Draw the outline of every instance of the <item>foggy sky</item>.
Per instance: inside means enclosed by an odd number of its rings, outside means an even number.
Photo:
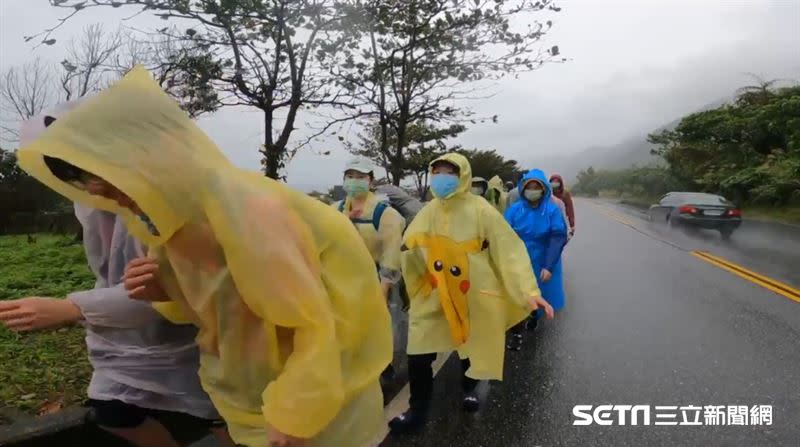
[[[750,71],[766,79],[781,78],[800,79],[800,0],[561,0],[562,12],[553,16],[554,27],[546,39],[547,46],[557,44],[568,63],[547,65],[539,70],[492,84],[493,98],[473,101],[467,104],[481,115],[499,115],[499,124],[474,125],[455,141],[466,147],[494,149],[528,167],[536,165],[551,169],[550,160],[594,146],[615,144],[634,135],[642,135],[697,108],[731,95],[737,88],[753,82],[744,74]],[[59,45],[32,50],[33,45],[23,42],[22,36],[55,24],[65,11],[50,7],[45,0],[0,0],[0,73],[37,55],[57,62],[61,60],[60,45],[79,33],[83,25],[105,21],[108,30],[115,29],[119,19],[135,10],[89,9],[55,33]],[[200,120],[201,125],[232,160],[241,167],[259,169],[257,148],[262,136],[260,113],[238,108],[224,110]],[[348,157],[333,138],[299,154],[288,168],[289,182],[303,189],[327,187],[341,180],[341,168]],[[164,26],[164,21],[142,16],[126,23],[146,30]],[[334,150],[328,158],[314,154],[326,150]]]

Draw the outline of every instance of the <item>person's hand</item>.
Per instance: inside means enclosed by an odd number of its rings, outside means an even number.
[[[543,282],[548,282],[552,277],[552,273],[547,269],[542,269],[540,273],[540,280]]]
[[[285,434],[271,427],[268,433],[269,439],[268,447],[303,447],[305,444],[305,440],[300,438]]]
[[[50,328],[77,322],[83,318],[80,309],[70,300],[45,297],[28,297],[11,301],[0,301],[0,322],[11,330],[20,332]]]
[[[357,209],[351,209],[348,215],[351,220],[354,219],[361,217],[363,210],[364,209],[359,208]]]
[[[158,269],[158,265],[155,259],[145,257],[141,257],[130,261],[126,267],[122,280],[130,298],[143,301],[153,302],[168,301],[170,300],[160,283],[157,277]]]
[[[539,308],[543,308],[544,312],[548,319],[554,319],[554,309],[545,299],[540,296],[534,296],[529,298],[529,305],[533,311],[537,310]]]

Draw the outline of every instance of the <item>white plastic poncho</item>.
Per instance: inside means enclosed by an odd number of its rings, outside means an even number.
[[[190,325],[176,325],[168,321],[147,303],[131,300],[120,283],[127,262],[143,254],[142,246],[129,235],[123,222],[111,213],[75,204],[75,213],[83,229],[83,241],[89,266],[96,277],[95,289],[68,294],[67,298],[79,308],[84,318],[88,353],[93,372],[87,393],[89,398],[100,400],[118,400],[141,407],[186,413],[202,418],[215,419],[220,417],[208,396],[201,388],[198,374],[199,352],[194,341],[198,329]],[[78,103],[74,102],[63,104],[23,123],[21,137],[23,145],[33,140],[45,129],[44,118],[49,116],[57,119]]]
[[[76,202],[121,215],[131,233],[149,246],[159,262],[161,282],[172,301],[160,309],[176,321],[191,321],[200,328],[197,341],[201,351],[200,372],[202,382],[237,443],[255,447],[266,445],[268,425],[293,436],[310,439],[308,447],[359,446],[373,440],[384,424],[379,376],[392,357],[391,326],[372,258],[349,220],[327,205],[258,174],[234,167],[209,139],[154,82],[147,71],[138,67],[116,84],[77,107],[47,129],[38,139],[18,152],[20,166],[43,183]],[[57,179],[45,165],[43,155],[59,158],[109,181],[137,203],[156,231],[133,212]]]

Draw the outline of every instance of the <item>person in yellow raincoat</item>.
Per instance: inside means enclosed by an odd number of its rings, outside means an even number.
[[[360,159],[352,159],[345,165],[343,188],[347,194],[346,199],[333,204],[334,208],[348,217],[357,229],[372,256],[385,298],[389,301],[392,287],[400,281],[400,248],[402,244],[402,236],[406,222],[402,215],[386,202],[380,200],[371,190],[374,180],[374,166],[367,161]],[[381,379],[386,383],[394,381],[395,371],[391,362],[381,374]]]
[[[490,204],[502,214],[504,214],[507,207],[508,198],[508,194],[505,190],[502,179],[498,176],[493,176],[488,182],[488,187],[484,196]]]
[[[332,206],[345,215],[353,222],[371,254],[379,275],[384,294],[388,300],[391,286],[397,283],[401,279],[400,266],[400,248],[402,244],[402,236],[406,221],[402,215],[386,202],[381,202],[371,190],[374,179],[374,168],[369,162],[359,159],[352,159],[345,165],[343,188],[347,194],[346,200],[335,202]]]
[[[133,298],[155,301],[161,313],[174,322],[191,322],[199,327],[197,342],[201,352],[199,373],[203,385],[227,423],[234,442],[250,447],[279,446],[359,446],[371,443],[384,425],[379,375],[392,358],[392,342],[389,316],[376,275],[362,274],[374,268],[372,258],[351,223],[330,207],[257,173],[235,168],[213,143],[154,82],[147,71],[138,66],[119,82],[70,111],[17,153],[20,166],[41,182],[77,203],[121,215],[132,235],[150,247],[150,256],[130,262],[122,280]]]
[[[433,381],[432,363],[438,353],[458,352],[464,371],[463,389],[465,393],[464,406],[465,411],[477,411],[480,403],[474,391],[478,380],[502,380],[505,332],[523,319],[533,310],[543,306],[548,316],[552,318],[552,308],[540,295],[525,246],[499,213],[484,199],[471,193],[471,168],[467,159],[459,154],[446,154],[431,163],[431,191],[436,198],[421,210],[405,232],[401,264],[410,299],[408,347],[410,398],[408,411],[390,422],[392,433],[401,433],[420,428],[427,420]]]

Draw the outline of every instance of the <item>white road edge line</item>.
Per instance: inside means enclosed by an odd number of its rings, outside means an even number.
[[[376,447],[386,439],[389,433],[388,422],[395,417],[397,417],[408,409],[408,401],[410,394],[409,384],[406,384],[386,406],[384,412],[386,425],[383,432],[379,435],[379,441],[369,446]],[[434,378],[436,377],[446,361],[451,357],[452,353],[439,354],[432,366]]]

